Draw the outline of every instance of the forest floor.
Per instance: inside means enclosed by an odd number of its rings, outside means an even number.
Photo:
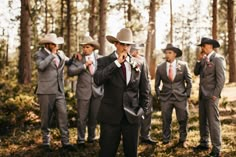
[[[45,152],[40,146],[41,142],[41,135],[39,126],[33,126],[23,130],[18,130],[16,129],[14,133],[4,136],[0,136],[0,156],[3,157],[98,157],[99,147],[98,141],[92,144],[86,143],[85,148],[81,148],[74,146],[77,148],[77,152],[68,152],[61,149],[60,138],[58,129],[52,129],[51,132],[52,140],[51,144],[54,152]],[[211,151],[194,152],[192,148],[197,145],[198,145],[199,139],[198,112],[198,105],[189,105],[189,112],[190,113],[189,120],[189,129],[187,141],[189,148],[181,148],[175,147],[178,141],[178,124],[177,124],[175,115],[173,112],[172,133],[172,141],[167,145],[163,145],[161,140],[162,132],[161,130],[162,126],[161,119],[161,115],[160,111],[154,111],[153,114],[151,136],[159,142],[155,145],[139,144],[138,151],[139,157],[180,157],[184,156],[189,157],[205,157]],[[222,132],[222,157],[232,157],[236,156],[236,89],[235,85],[226,85],[222,93],[223,105],[220,105],[220,116]],[[76,128],[70,128],[70,140],[72,144],[76,143],[77,132]],[[122,143],[121,143],[116,157],[123,157]],[[97,134],[99,134],[99,127],[97,130]]]

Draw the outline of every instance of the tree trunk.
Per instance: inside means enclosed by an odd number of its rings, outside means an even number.
[[[213,19],[212,26],[212,35],[213,39],[217,40],[217,0],[213,0],[212,11],[213,11],[212,14]]]
[[[146,56],[147,65],[149,65],[149,69],[151,78],[152,80],[155,76],[155,72],[156,64],[155,60],[156,60],[154,56],[153,55],[155,47],[155,25],[156,19],[155,21],[156,13],[156,4],[155,0],[151,0],[150,3],[149,21],[148,34],[146,44],[146,53],[145,58]]]
[[[99,52],[101,55],[105,55],[105,50],[106,44],[105,46],[106,40],[105,36],[106,30],[106,21],[107,5],[107,0],[100,0],[99,15],[99,22],[100,26],[99,35],[99,41],[100,47]]]
[[[227,20],[228,26],[228,44],[229,60],[229,82],[236,82],[236,68],[235,51],[235,27],[234,10],[234,0],[229,0],[227,1],[228,11],[228,15],[227,13],[228,22]]]
[[[128,22],[130,22],[132,18],[132,6],[131,2],[132,4],[131,0],[128,0],[128,8],[127,12]]]
[[[67,37],[66,44],[67,42],[66,48],[67,46],[66,54],[69,58],[70,55],[71,43],[70,39],[71,39],[70,33],[71,31],[71,7],[70,3],[71,4],[70,0],[66,0],[67,8],[67,16],[66,23],[67,33]]]
[[[61,24],[60,28],[61,26],[60,31],[60,35],[63,36],[64,34],[64,21],[63,23],[64,19],[64,0],[61,0],[61,7],[60,11],[61,17]]]
[[[45,0],[45,32],[47,35],[48,31],[48,3],[47,2],[49,1]]]
[[[173,21],[172,8],[172,0],[170,0],[170,43],[173,43]]]
[[[94,37],[96,33],[96,20],[97,10],[96,12],[97,4],[97,0],[90,0],[90,5],[91,3],[90,8],[90,14],[88,26],[89,30],[89,33],[92,38],[94,38]]]
[[[21,7],[20,26],[20,50],[19,63],[18,67],[19,69],[18,82],[22,84],[26,84],[31,82],[31,62],[30,43],[30,0],[21,0]]]

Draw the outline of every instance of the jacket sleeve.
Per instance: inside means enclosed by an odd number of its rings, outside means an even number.
[[[141,70],[141,74],[139,90],[139,103],[140,105],[143,109],[145,113],[148,111],[148,107],[149,107],[151,102],[150,101],[151,90],[149,78],[148,68],[146,64],[144,63]]]
[[[225,81],[225,71],[226,67],[224,58],[221,55],[220,57],[216,57],[215,59],[216,71],[216,86],[214,90],[213,95],[217,97],[220,97],[221,92],[223,88]]]
[[[113,72],[119,69],[115,63],[113,62],[115,61],[109,61],[107,57],[102,57],[104,58],[100,58],[97,60],[98,62],[97,68],[94,75],[94,80],[95,84],[99,86],[103,84],[104,84],[105,81],[109,80],[112,76]]]
[[[192,79],[190,71],[186,62],[185,67],[186,67],[185,70],[185,75],[186,87],[186,91],[187,97],[190,97],[192,86]]]
[[[68,71],[68,75],[70,76],[74,76],[79,75],[82,71],[86,70],[83,63],[82,62],[77,60],[77,59],[74,58],[71,64],[70,66],[69,64]]]
[[[196,62],[194,69],[194,73],[196,76],[200,74],[201,66],[201,62]]]
[[[155,81],[155,91],[158,98],[160,95],[160,90],[159,85],[160,87],[161,78],[159,72],[159,67],[157,67]]]
[[[56,57],[51,54],[47,55],[49,56],[44,57],[39,53],[41,52],[36,52],[35,56],[34,57],[36,62],[36,66],[38,70],[43,71],[44,71],[53,60],[53,59]]]

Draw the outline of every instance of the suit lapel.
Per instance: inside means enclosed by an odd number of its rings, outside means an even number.
[[[167,68],[167,62],[165,62],[162,67],[162,72],[164,73],[163,77],[164,75],[165,79],[170,81],[167,73],[168,69]]]

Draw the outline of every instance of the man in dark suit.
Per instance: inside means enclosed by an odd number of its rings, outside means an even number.
[[[106,36],[107,40],[113,44],[117,48],[113,53],[98,60],[98,67],[96,73],[95,71],[94,80],[97,85],[104,85],[104,94],[98,115],[98,119],[100,123],[101,128],[100,137],[100,148],[99,157],[115,157],[122,136],[123,143],[124,153],[126,157],[137,157],[138,137],[140,120],[142,116],[147,110],[147,105],[149,102],[149,97],[150,93],[148,75],[147,67],[144,64],[138,65],[129,54],[130,49],[133,42],[133,38],[131,30],[126,28],[123,28],[118,32],[116,37],[112,36]]]
[[[158,65],[156,73],[155,86],[155,90],[161,104],[161,108],[163,127],[163,144],[169,143],[171,136],[171,130],[172,112],[175,108],[177,118],[179,125],[179,143],[176,145],[178,146],[186,148],[187,146],[186,142],[187,134],[188,109],[187,100],[190,96],[192,86],[191,75],[187,63],[176,59],[182,55],[182,51],[178,48],[173,46],[172,44],[168,44],[164,50],[165,56],[166,61]],[[162,83],[162,87],[160,90],[161,81]]]
[[[78,116],[77,123],[78,135],[77,142],[78,146],[83,146],[85,143],[85,135],[86,125],[88,128],[88,136],[87,140],[89,143],[93,143],[96,139],[95,129],[96,129],[97,122],[96,117],[97,119],[97,113],[100,106],[101,99],[103,95],[103,86],[98,86],[94,83],[93,76],[93,75],[97,68],[97,59],[102,56],[97,55],[94,51],[99,48],[99,44],[97,41],[93,40],[91,36],[86,36],[80,45],[83,47],[83,52],[81,56],[81,59],[79,60],[75,58],[70,66],[69,65],[68,71],[68,75],[71,76],[78,76],[77,83],[76,91],[77,105],[77,110]]]
[[[63,73],[65,64],[70,64],[69,58],[65,56],[65,55],[62,51],[58,50],[58,44],[62,44],[65,40],[61,37],[58,37],[53,33],[47,34],[44,38],[40,40],[40,44],[45,46],[39,50],[35,55],[36,64],[38,72],[38,79],[36,92],[40,106],[41,118],[41,124],[43,147],[51,152],[50,143],[50,121],[54,112],[58,113],[57,114],[58,122],[61,135],[61,141],[63,148],[70,150],[75,151],[75,148],[69,143],[69,139],[68,120],[67,115],[66,102],[64,92],[64,77]]]
[[[201,46],[202,51],[199,55],[198,61],[195,66],[194,73],[196,75],[200,75],[199,94],[199,111],[200,133],[200,144],[193,150],[209,150],[209,130],[210,132],[210,136],[213,147],[210,156],[216,157],[220,157],[221,143],[221,133],[220,129],[219,110],[218,105],[219,107],[219,100],[225,81],[225,62],[224,57],[216,53],[214,49],[220,47],[220,44],[216,40],[208,38],[202,38],[201,43],[197,46]]]

